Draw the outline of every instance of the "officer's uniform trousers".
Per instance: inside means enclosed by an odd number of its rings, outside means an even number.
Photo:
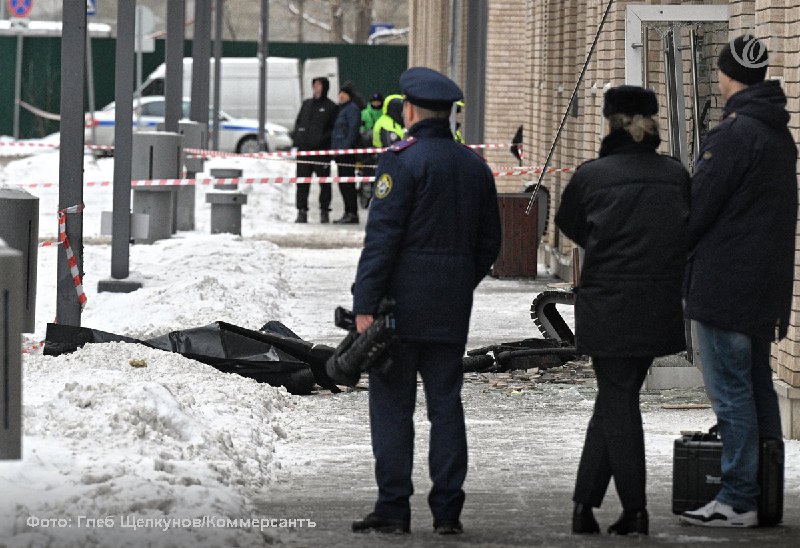
[[[645,449],[639,395],[653,358],[593,358],[593,367],[596,373],[597,391],[594,411],[589,423],[579,467],[573,501],[599,508],[612,476],[624,510],[632,512],[644,509],[646,505],[645,488]]]
[[[375,472],[379,493],[374,512],[381,517],[410,520],[409,497],[413,494],[412,476],[414,435],[413,414],[415,409],[418,372],[421,376],[426,397],[428,418],[431,423],[429,457],[429,471],[433,484],[428,500],[435,521],[454,521],[459,519],[465,497],[462,487],[467,471],[467,450],[463,408],[461,398],[463,379],[462,357],[465,348],[463,344],[427,343],[398,343],[391,350],[393,365],[385,372],[369,372],[369,402],[373,452],[376,461]]]

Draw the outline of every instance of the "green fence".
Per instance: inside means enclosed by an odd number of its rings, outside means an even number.
[[[378,46],[319,43],[292,43],[277,42],[269,44],[269,54],[273,56],[298,58],[337,57],[339,61],[339,82],[352,80],[365,98],[375,90],[385,94],[397,91],[398,76],[407,66],[407,46],[376,45]],[[21,100],[47,112],[58,113],[60,108],[61,41],[59,37],[25,37],[23,41]],[[0,39],[0,135],[11,135],[13,131],[14,76],[15,72],[17,38],[3,35]],[[114,100],[115,38],[93,38],[92,43],[96,105],[98,109]],[[21,108],[20,115],[20,138],[38,138],[59,130],[59,122],[47,120]],[[224,42],[223,57],[252,57],[257,55],[257,42]],[[164,61],[164,40],[157,40],[154,53],[143,54],[143,72],[144,78]],[[185,41],[185,56],[191,56],[191,41]],[[335,100],[335,93],[330,96]]]

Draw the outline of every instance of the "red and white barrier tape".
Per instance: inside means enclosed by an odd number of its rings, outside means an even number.
[[[349,183],[372,182],[375,178],[371,176],[352,176],[348,177],[274,177],[252,178],[186,178],[142,180],[131,180],[131,187],[165,186],[198,186],[242,184],[247,185],[263,184],[306,183]],[[496,177],[517,176],[541,173],[541,167],[532,166],[517,168],[498,168],[492,173]],[[53,188],[58,187],[58,183],[20,183],[15,186],[30,188]],[[111,181],[84,182],[85,187],[107,187],[113,185]],[[548,168],[546,173],[551,174],[572,172],[576,168]]]
[[[81,310],[83,310],[86,304],[87,298],[83,288],[82,282],[76,259],[73,252],[66,234],[66,215],[83,211],[85,205],[81,204],[75,206],[71,206],[58,211],[59,235],[59,241],[64,247],[69,268],[72,276]]]
[[[280,159],[300,157],[319,156],[334,156],[382,153],[388,149],[384,147],[367,147],[363,148],[341,149],[301,151],[268,152],[250,153],[240,153],[224,152],[200,149],[185,149],[185,152],[196,157],[241,157],[265,159]],[[466,145],[470,148],[475,149],[495,149],[508,148],[513,146],[522,147],[518,144],[504,144],[480,144]]]
[[[375,147],[366,148],[340,149],[301,151],[297,151],[245,153],[224,152],[202,149],[188,148],[183,151],[194,157],[238,157],[268,159],[280,159],[298,157],[329,156],[368,154],[383,153],[387,148]],[[36,148],[60,148],[59,144],[53,143],[9,141],[0,141],[0,146]],[[521,145],[505,144],[475,144],[466,146],[473,149],[496,149],[507,148]],[[88,144],[84,147],[93,150],[114,150],[114,146],[108,145],[92,145]]]
[[[37,343],[23,348],[22,349],[22,354],[28,354],[32,353],[41,348],[45,346],[45,341],[41,341]]]

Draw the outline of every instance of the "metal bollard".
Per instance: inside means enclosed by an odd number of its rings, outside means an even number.
[[[224,191],[218,192],[208,192],[206,195],[206,202],[211,204],[211,222],[210,231],[212,234],[221,233],[229,233],[241,235],[241,214],[242,205],[247,204],[247,195],[243,193]]]
[[[20,459],[22,454],[21,357],[21,330],[23,322],[24,272],[23,253],[6,246],[0,239],[0,456],[0,460]]]
[[[161,132],[139,132],[133,134],[132,167],[132,180],[148,179],[179,178],[181,171],[182,136],[177,133]],[[161,239],[167,239],[177,231],[177,186],[147,186],[133,188],[133,213],[142,213],[150,215],[148,237],[140,242],[149,244]]]
[[[243,171],[244,170],[232,168],[211,168],[210,173],[211,177],[216,179],[241,178]],[[238,184],[232,183],[227,183],[223,184],[215,184],[213,189],[227,191],[234,190],[238,190]]]
[[[22,253],[24,269],[23,319],[21,328],[23,332],[31,333],[35,331],[35,319],[37,276],[39,204],[39,198],[22,189],[0,188],[0,239],[4,240],[8,246]]]

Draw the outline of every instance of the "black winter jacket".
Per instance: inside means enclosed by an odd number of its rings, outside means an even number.
[[[500,218],[494,177],[486,162],[468,148],[454,141],[447,120],[428,119],[419,122],[410,129],[406,140],[394,144],[380,157],[367,225],[364,247],[359,262],[354,290],[353,311],[357,314],[375,314],[381,299],[388,296],[396,301],[395,316],[400,337],[402,341],[466,344],[474,288],[488,272],[499,252],[501,237]]]
[[[335,120],[331,136],[331,148],[336,149],[346,149],[359,147],[361,143],[361,138],[359,130],[361,121],[360,114],[360,110],[355,101],[351,100],[346,103],[339,106],[339,111]]]
[[[732,96],[726,104],[723,121],[708,134],[702,146],[692,182],[692,204],[689,229],[691,249],[685,284],[686,317],[720,328],[764,339],[786,336],[793,290],[795,242],[797,219],[797,150],[787,126],[789,115],[785,108],[787,100],[779,84],[772,80],[750,87]]]
[[[627,132],[618,129],[603,140],[599,159],[585,163],[577,170],[563,193],[555,224],[568,236],[586,250],[579,286],[576,290],[576,337],[578,349],[581,353],[599,357],[650,357],[675,353],[685,348],[681,287],[687,252],[687,227],[689,211],[689,174],[677,160],[657,154],[658,138],[646,143],[636,144]]]
[[[294,130],[292,134],[294,146],[301,150],[326,150],[331,148],[331,134],[338,112],[338,107],[334,102],[327,98],[327,89],[322,97],[317,99],[313,98],[305,100],[302,105],[297,117]]]

